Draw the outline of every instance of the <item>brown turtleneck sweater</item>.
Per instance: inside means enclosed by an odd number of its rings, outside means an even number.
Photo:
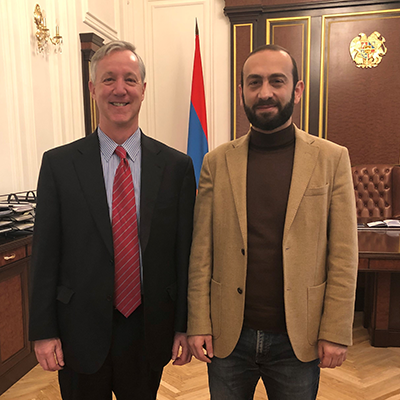
[[[268,134],[261,133],[252,129],[250,135],[247,176],[247,212],[248,234],[248,261],[244,325],[250,328],[270,332],[286,332],[284,305],[283,280],[282,239],[293,165],[295,141],[294,126],[290,126],[276,133]]]

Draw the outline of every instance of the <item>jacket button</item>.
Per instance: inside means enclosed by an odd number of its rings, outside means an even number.
[[[245,251],[246,250],[242,249],[241,250],[242,255],[245,255]]]
[[[113,297],[110,295],[109,295],[106,297],[107,301],[112,301]]]
[[[244,291],[240,288],[237,288],[237,292],[240,294],[244,293],[242,292]]]

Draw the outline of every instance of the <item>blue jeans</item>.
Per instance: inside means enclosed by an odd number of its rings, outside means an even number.
[[[212,362],[208,364],[209,384],[211,400],[252,400],[258,380],[262,377],[269,400],[314,400],[317,396],[320,372],[318,359],[311,362],[303,363],[297,359],[286,334],[276,334],[253,330],[248,328],[243,328],[240,338],[233,352],[226,358],[212,358]]]

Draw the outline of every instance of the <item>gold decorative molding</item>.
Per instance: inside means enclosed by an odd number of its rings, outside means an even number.
[[[250,49],[250,52],[253,51],[253,23],[244,23],[242,24],[234,24],[233,27],[233,82],[234,80],[233,89],[233,139],[237,139],[236,123],[237,125],[237,90],[238,82],[236,81],[237,71],[237,28],[240,27],[246,27],[246,26],[250,28],[250,41],[249,45]]]
[[[306,131],[309,129],[309,106],[310,84],[310,60],[311,38],[311,16],[300,16],[302,17],[297,17],[275,18],[266,20],[266,44],[274,44],[274,32],[275,28],[280,27],[301,26],[302,30],[302,41],[301,39],[302,47],[301,52],[302,56],[299,79],[304,80],[305,84],[305,91],[300,104],[300,128]],[[274,25],[274,23],[279,23],[279,25]],[[306,25],[306,33],[304,28]],[[303,48],[306,44],[306,49]],[[289,22],[286,25],[285,22]]]

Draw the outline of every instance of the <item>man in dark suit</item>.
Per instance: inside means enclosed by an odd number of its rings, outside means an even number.
[[[130,43],[117,41],[104,46],[92,57],[90,91],[99,108],[99,127],[92,135],[44,153],[38,184],[38,197],[31,270],[30,340],[34,341],[37,359],[45,370],[58,371],[62,399],[109,400],[113,391],[118,400],[155,399],[163,368],[172,357],[175,365],[183,365],[191,359],[186,337],[187,297],[187,271],[191,239],[195,184],[192,162],[189,157],[143,134],[139,127],[138,118],[146,87],[144,64]],[[135,304],[127,311],[122,311],[114,293],[118,290],[115,275],[120,271],[115,229],[117,210],[114,202],[117,195],[114,181],[120,168],[126,168],[128,180],[134,189],[134,195],[124,193],[120,206],[123,213],[128,212],[128,205],[133,201],[134,207],[129,209],[133,223],[129,224],[121,238],[133,237],[126,247],[135,255],[123,266],[130,269],[134,263],[137,282],[136,288],[128,288],[128,296],[136,296]],[[126,223],[125,215],[119,222]]]

